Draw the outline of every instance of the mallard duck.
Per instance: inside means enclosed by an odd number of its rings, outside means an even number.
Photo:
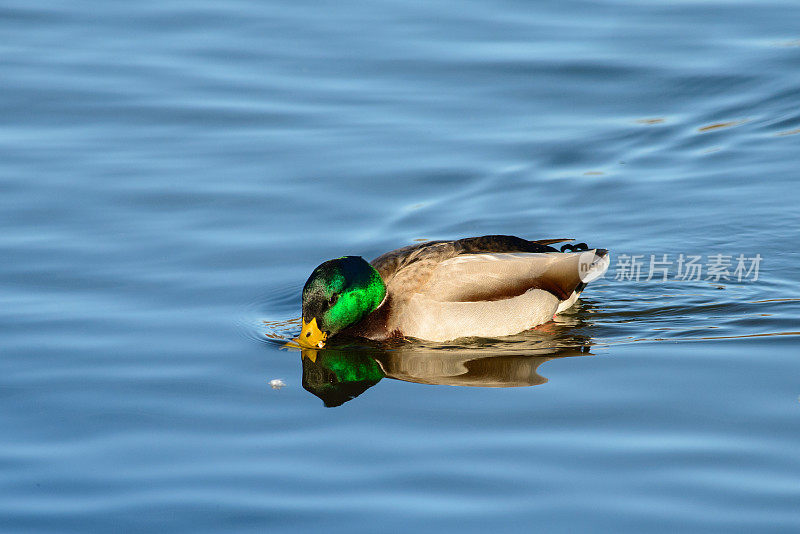
[[[552,320],[553,316],[572,306],[588,282],[603,274],[609,265],[607,249],[590,249],[584,244],[562,246],[560,251],[550,245],[573,239],[548,239],[531,241],[514,236],[490,235],[447,241],[431,241],[388,252],[369,262],[358,256],[346,256],[324,262],[311,273],[302,291],[302,331],[296,341],[300,346],[322,348],[333,336],[346,335],[378,340],[405,337],[441,342],[463,337],[495,337],[515,334]]]

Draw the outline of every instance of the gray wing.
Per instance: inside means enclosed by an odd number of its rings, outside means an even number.
[[[429,267],[462,254],[517,252],[538,253],[559,251],[548,245],[573,240],[566,238],[535,240],[531,241],[514,236],[504,235],[489,235],[485,236],[465,238],[457,240],[445,241],[433,241],[405,247],[384,254],[370,262],[387,282],[399,271],[416,263],[421,263]]]
[[[417,292],[430,299],[440,302],[461,302],[494,301],[515,297],[535,288],[546,291],[562,301],[569,299],[573,293],[582,289],[583,280],[588,280],[591,274],[607,268],[606,250],[595,249],[583,252],[561,253],[491,253],[459,255],[439,263],[432,271],[426,282],[418,287]]]

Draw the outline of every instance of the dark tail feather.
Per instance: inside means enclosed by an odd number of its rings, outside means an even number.
[[[560,238],[556,239],[552,239],[534,240],[530,242],[534,243],[547,246],[556,243],[560,243],[566,241],[574,241],[574,238]]]

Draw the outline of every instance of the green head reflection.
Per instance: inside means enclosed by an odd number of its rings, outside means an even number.
[[[303,349],[301,358],[303,370],[302,384],[305,389],[323,400],[326,407],[336,407],[358,396],[384,378],[385,374],[376,360],[363,353],[355,352],[349,352],[333,349],[320,350],[310,349]]]

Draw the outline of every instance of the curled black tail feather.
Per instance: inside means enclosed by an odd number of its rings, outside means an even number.
[[[561,252],[580,252],[585,251],[590,249],[586,243],[578,243],[576,244],[564,244],[560,249]]]

